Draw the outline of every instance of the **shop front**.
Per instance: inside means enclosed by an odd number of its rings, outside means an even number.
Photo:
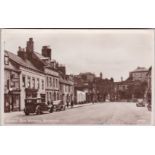
[[[6,94],[4,96],[4,104],[5,102],[4,107],[4,111],[7,112],[16,111],[20,111],[20,90],[14,90],[10,91]]]

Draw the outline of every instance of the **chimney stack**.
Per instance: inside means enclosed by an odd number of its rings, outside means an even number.
[[[34,50],[34,45],[33,38],[29,38],[29,41],[27,41],[26,52],[28,53],[32,53]]]
[[[23,60],[27,59],[27,53],[26,53],[24,48],[21,48],[19,45],[18,50],[18,56],[22,58]]]
[[[59,65],[59,68],[58,68],[60,72],[64,74],[65,76],[66,74],[66,67],[62,65]]]
[[[100,73],[100,79],[104,78],[103,77],[103,75],[101,71]]]
[[[42,54],[44,57],[48,57],[51,61],[51,53],[52,51],[50,47],[48,46],[43,46],[42,49]]]

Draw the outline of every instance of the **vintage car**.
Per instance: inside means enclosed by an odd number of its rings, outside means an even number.
[[[44,102],[42,98],[28,98],[26,99],[25,100],[25,106],[24,111],[25,115],[29,115],[31,113],[41,114],[45,111],[47,111],[51,113],[52,111],[53,113],[53,106],[54,105],[50,104],[49,105]]]
[[[148,111],[151,111],[152,109],[152,108],[151,104],[148,104],[147,107]]]
[[[152,111],[151,96],[151,91],[149,91],[147,95],[147,96],[148,106],[147,104],[148,111]]]
[[[56,100],[58,101],[53,101],[53,111],[61,111],[66,109],[66,105],[64,104],[62,100]]]
[[[138,107],[144,107],[145,105],[144,100],[142,99],[138,99],[136,105]]]

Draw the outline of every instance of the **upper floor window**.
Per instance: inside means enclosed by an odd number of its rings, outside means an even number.
[[[23,74],[22,79],[22,86],[25,87],[26,85],[26,78]]]
[[[53,78],[53,87],[55,87],[55,78]]]
[[[32,88],[35,88],[35,78],[32,78]]]
[[[48,77],[46,78],[47,86],[48,88]]]
[[[57,82],[58,80],[56,78],[55,82],[56,80],[55,84],[57,89],[58,85],[57,87]]]
[[[31,86],[31,78],[29,76],[28,78],[27,81],[28,79],[27,85],[28,83],[28,88],[32,87]]]
[[[37,78],[37,88],[38,90],[40,86],[39,83],[39,78]]]
[[[11,88],[10,87],[10,80],[8,78],[7,83],[7,89]]]
[[[42,90],[44,90],[44,80],[42,80]]]
[[[50,86],[52,86],[52,77],[50,77]]]

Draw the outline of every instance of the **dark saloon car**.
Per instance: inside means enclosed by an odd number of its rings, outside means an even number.
[[[34,113],[38,115],[38,114],[42,114],[44,111],[53,112],[53,105],[51,104],[47,104],[44,102],[43,102],[42,98],[28,98],[26,99],[25,100],[25,107],[24,109],[25,115],[29,115],[30,113]]]

